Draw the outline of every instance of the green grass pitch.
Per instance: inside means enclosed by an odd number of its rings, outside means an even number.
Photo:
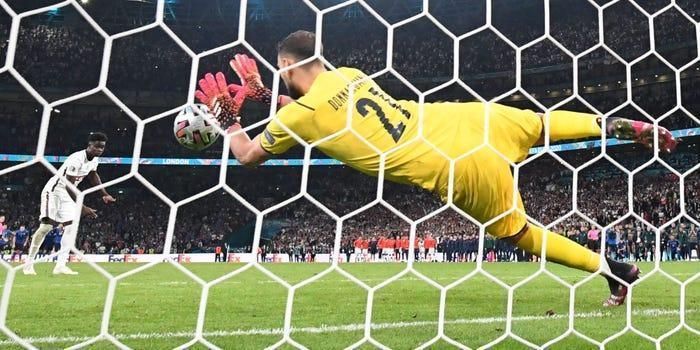
[[[38,276],[15,275],[7,317],[7,327],[42,349],[59,349],[82,342],[98,334],[108,288],[108,280],[87,264],[72,264],[79,276],[54,276],[50,274],[53,264],[37,265]],[[110,332],[128,346],[137,349],[170,349],[193,339],[202,291],[201,286],[171,264],[163,263],[123,279],[117,286],[109,326]],[[208,296],[204,327],[205,339],[224,349],[261,349],[281,340],[288,290],[254,267],[212,287]],[[367,291],[334,270],[295,292],[292,313],[292,339],[311,349],[344,349],[363,338],[367,298]],[[438,331],[440,291],[410,272],[375,292],[372,310],[372,337],[392,349],[412,349],[433,338]],[[444,334],[472,348],[480,347],[503,335],[506,329],[507,290],[480,274],[447,291]],[[513,333],[535,344],[543,344],[568,330],[569,289],[546,275],[542,274],[513,291]],[[647,278],[634,289],[631,311],[633,327],[653,337],[660,337],[681,323],[681,286],[660,273],[649,274],[653,264],[642,262],[641,267]],[[605,279],[597,277],[576,289],[574,328],[584,334],[600,341],[624,329],[626,323],[626,308],[603,309],[600,302],[608,295]],[[340,264],[341,268],[374,287],[405,269],[406,264]],[[445,286],[474,270],[475,264],[416,263],[415,270]],[[536,272],[540,265],[532,263],[484,263],[484,270],[512,286]],[[264,264],[265,268],[292,285],[323,272],[330,265],[320,264]],[[685,321],[691,327],[700,331],[700,278],[688,284],[685,291]],[[233,264],[193,264],[184,266],[206,282],[244,266]],[[661,342],[662,349],[698,349],[700,335],[683,329]],[[607,344],[608,349],[655,349],[655,344],[631,331]],[[662,263],[662,270],[684,282],[700,272],[700,262]],[[587,274],[548,263],[547,269],[571,284],[581,281]],[[572,335],[551,347],[555,349],[595,349],[594,345]],[[115,276],[133,269],[139,265],[111,263],[100,265]],[[493,349],[523,349],[528,347],[508,338]],[[2,334],[0,345],[2,349],[20,349]],[[100,341],[89,349],[114,349],[110,342]],[[453,345],[439,340],[430,349],[451,349]],[[204,345],[194,345],[192,349],[205,349]],[[375,348],[367,343],[361,349]]]

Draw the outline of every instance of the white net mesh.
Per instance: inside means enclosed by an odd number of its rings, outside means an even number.
[[[76,0],[71,0],[17,14],[5,1],[0,0],[0,5],[12,18],[6,61],[0,72],[12,75],[44,108],[35,159],[3,169],[0,176],[39,163],[55,172],[55,168],[44,158],[51,111],[57,107],[99,92],[103,93],[137,124],[132,166],[128,174],[81,193],[77,199],[79,206],[86,195],[132,178],[136,179],[170,207],[163,252],[171,252],[178,208],[222,189],[256,215],[253,253],[258,249],[264,216],[303,197],[336,221],[333,256],[340,256],[342,228],[349,220],[375,204],[379,204],[410,224],[410,252],[414,248],[417,226],[451,209],[466,215],[453,205],[449,204],[417,220],[408,217],[382,197],[384,173],[380,171],[377,199],[345,215],[335,213],[307,192],[312,149],[335,135],[310,144],[293,135],[305,148],[301,193],[264,210],[259,210],[226,184],[227,167],[222,165],[217,186],[198,194],[176,202],[170,199],[138,173],[145,125],[179,111],[180,106],[142,120],[107,87],[113,43],[118,39],[159,27],[192,59],[187,103],[193,103],[200,58],[241,45],[245,47],[274,74],[273,95],[277,95],[279,87],[279,72],[259,55],[247,41],[246,33],[248,1],[240,1],[238,41],[198,53],[189,48],[164,22],[165,0],[158,0],[155,21],[151,24],[111,35],[104,31]],[[628,62],[605,43],[611,40],[604,29],[605,11],[621,1],[589,1],[598,14],[598,44],[578,53],[572,52],[550,34],[550,0],[544,0],[544,34],[522,45],[515,44],[492,23],[493,0],[486,1],[484,25],[459,36],[454,34],[429,12],[429,0],[423,0],[422,11],[413,16],[391,24],[364,1],[352,0],[321,9],[309,0],[302,3],[316,14],[316,32],[321,34],[324,15],[356,3],[360,5],[388,30],[386,54],[387,68],[371,75],[375,77],[388,73],[411,89],[422,103],[429,96],[449,86],[456,84],[481,101],[500,101],[518,92],[543,111],[551,111],[577,100],[592,111],[599,111],[585,99],[580,97],[579,70],[573,69],[573,90],[570,96],[551,106],[544,105],[523,87],[522,58],[525,51],[540,44],[553,45],[570,59],[573,67],[578,67],[581,60],[594,51],[604,49],[625,67],[626,104],[601,114],[608,116],[630,105],[658,125],[659,121],[636,106],[632,93],[633,80],[632,66],[653,56],[670,68],[674,77],[677,100],[673,111],[682,111],[697,122],[681,103],[681,74],[698,60],[677,67],[656,53],[655,20],[669,11],[674,11],[693,24],[700,37],[700,25],[674,1],[663,4],[650,12],[636,1],[627,1],[648,20],[650,50]],[[288,344],[301,349],[306,347],[292,338],[292,317],[295,295],[299,289],[335,272],[367,291],[367,296],[363,338],[349,348],[355,348],[367,343],[383,349],[388,347],[373,338],[373,305],[377,291],[411,274],[439,290],[439,307],[436,336],[419,347],[428,348],[441,340],[462,349],[468,347],[445,335],[447,292],[476,276],[481,276],[507,291],[506,326],[501,336],[484,346],[489,348],[510,338],[531,348],[547,348],[572,334],[600,348],[631,331],[660,347],[663,340],[683,329],[700,335],[699,331],[685,323],[686,287],[700,276],[681,281],[660,269],[660,252],[657,248],[654,269],[647,272],[649,277],[657,272],[680,286],[680,324],[659,337],[652,337],[634,327],[631,302],[627,303],[625,328],[601,341],[592,338],[574,328],[577,288],[598,275],[593,275],[573,285],[548,270],[543,259],[537,272],[513,285],[505,283],[484,268],[484,227],[509,213],[505,213],[484,224],[470,219],[479,229],[479,247],[475,270],[448,285],[442,285],[414,268],[414,255],[409,253],[406,269],[376,285],[371,286],[341,268],[338,259],[334,259],[328,268],[312,277],[294,284],[284,280],[259,263],[251,262],[232,272],[207,282],[173,259],[165,259],[202,287],[194,337],[178,348],[185,349],[199,343],[211,349],[219,348],[205,338],[204,330],[210,288],[250,269],[256,269],[286,288],[287,296],[282,339],[272,349]],[[15,68],[17,44],[21,20],[60,7],[73,7],[105,41],[98,86],[82,93],[52,102],[47,101],[23,77]],[[427,91],[420,91],[407,79],[393,68],[394,34],[397,29],[413,21],[428,20],[453,41],[453,74],[449,80]],[[569,289],[568,326],[565,332],[544,344],[535,344],[513,332],[515,290],[541,276],[547,276]],[[492,33],[515,52],[515,88],[487,100],[459,78],[460,42],[485,32]],[[630,171],[607,153],[605,135],[602,135],[602,154],[576,168],[563,161],[553,150],[547,137],[539,155],[514,166],[516,186],[520,170],[547,154],[573,173],[572,211],[547,225],[552,228],[575,215],[595,226],[596,222],[578,209],[578,175],[588,166],[601,159],[607,159],[628,176],[633,176],[641,170]],[[130,348],[110,334],[110,321],[117,285],[124,279],[159,264],[155,261],[118,275],[109,273],[98,264],[89,263],[109,281],[99,335],[76,344],[70,348],[82,348],[105,339],[122,349]],[[15,275],[20,267],[13,267],[0,260],[8,271],[0,305],[0,328],[16,343],[31,350],[36,347],[13,332],[8,326],[8,307]],[[682,173],[669,166],[654,151],[654,156],[645,164],[660,163],[679,178],[682,190],[687,175],[698,169],[698,165]],[[633,210],[633,187],[630,181],[628,188],[629,209],[623,218],[606,226],[611,227],[629,217],[647,222]],[[680,192],[681,211],[676,218],[685,218],[699,225],[687,216],[685,190]],[[671,220],[656,229],[656,247],[660,246],[660,232],[675,221]],[[228,164],[229,154],[226,146],[221,158],[223,164]],[[264,124],[268,119],[249,126],[247,131]],[[470,154],[451,160],[452,174],[456,162]],[[658,135],[655,135],[654,149],[658,151]],[[490,147],[486,133],[483,147]],[[454,179],[450,179],[450,202]],[[489,118],[485,118],[487,131]]]

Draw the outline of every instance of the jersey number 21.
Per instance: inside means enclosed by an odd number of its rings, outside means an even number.
[[[384,128],[391,136],[394,141],[398,142],[402,135],[405,130],[405,125],[402,121],[396,126],[392,124],[386,116],[384,112],[377,102],[368,98],[360,98],[356,103],[356,108],[359,113],[365,118],[370,112],[370,111],[374,111],[377,116],[382,124]]]

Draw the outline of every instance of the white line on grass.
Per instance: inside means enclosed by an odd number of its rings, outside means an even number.
[[[44,284],[41,286],[52,287],[83,287],[107,285],[109,281],[105,280],[103,284],[94,282],[88,283],[56,283]],[[242,281],[234,279],[224,281],[218,284],[278,284],[277,281],[268,279],[248,281]],[[150,286],[156,286],[199,285],[194,281],[189,280],[187,281],[169,281],[154,283],[149,283]],[[495,277],[505,281],[519,281],[531,275],[504,275]],[[353,281],[344,278],[337,280],[321,280],[318,282],[343,283],[356,283]],[[361,281],[368,283],[385,281],[388,278],[360,278]],[[432,279],[436,281],[455,281],[461,277],[438,277]],[[136,285],[141,286],[143,282],[119,282],[117,286],[129,286]],[[575,279],[585,277],[585,275],[557,275],[561,278],[566,279]],[[14,283],[14,287],[27,288],[37,288],[34,284]],[[700,272],[689,272],[687,273],[682,272],[678,273],[671,273],[672,276],[685,276],[696,275]],[[411,277],[402,277],[399,281],[423,281],[422,279]],[[0,285],[0,289],[2,289],[3,285]]]
[[[257,329],[204,332],[203,337],[224,337],[260,335],[258,336],[272,335],[276,336],[284,333],[282,328],[270,328],[268,329]],[[350,324],[334,326],[330,325],[323,325],[319,327],[312,327],[292,328],[292,333],[308,333],[313,334],[343,332],[351,332],[364,330],[365,324]],[[149,333],[117,334],[113,335],[121,341],[128,340],[143,340],[177,338],[194,338],[194,332],[169,332],[167,333]],[[76,343],[85,341],[94,338],[86,336],[49,336],[36,338],[23,338],[29,343]],[[371,329],[376,330],[431,326],[437,325],[438,321],[415,321],[411,322],[399,322],[372,324]],[[504,317],[490,317],[486,318],[479,318],[448,320],[444,321],[446,325],[476,324],[483,324],[502,323],[508,320]],[[679,310],[663,309],[645,309],[633,311],[633,315],[650,317],[669,316],[679,315]],[[513,321],[532,321],[555,320],[568,318],[568,314],[556,314],[551,316],[537,316],[533,315],[512,317]],[[575,314],[576,319],[599,318],[613,316],[613,312],[605,311],[596,311],[598,312],[580,313]],[[9,345],[17,343],[11,340],[1,340],[0,345]],[[688,309],[685,313],[694,313],[700,311],[700,309]]]

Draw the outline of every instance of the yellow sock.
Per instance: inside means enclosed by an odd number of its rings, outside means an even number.
[[[600,265],[600,258],[598,254],[561,235],[543,229],[543,228],[532,225],[528,225],[527,231],[521,235],[516,244],[521,249],[541,257],[543,236],[547,234],[546,255],[546,259],[573,268],[590,272],[596,272]]]
[[[549,121],[550,131],[550,140],[554,141],[592,137],[599,137],[601,134],[601,128],[598,123],[598,116],[594,114],[581,113],[568,111],[554,111],[550,113]]]

